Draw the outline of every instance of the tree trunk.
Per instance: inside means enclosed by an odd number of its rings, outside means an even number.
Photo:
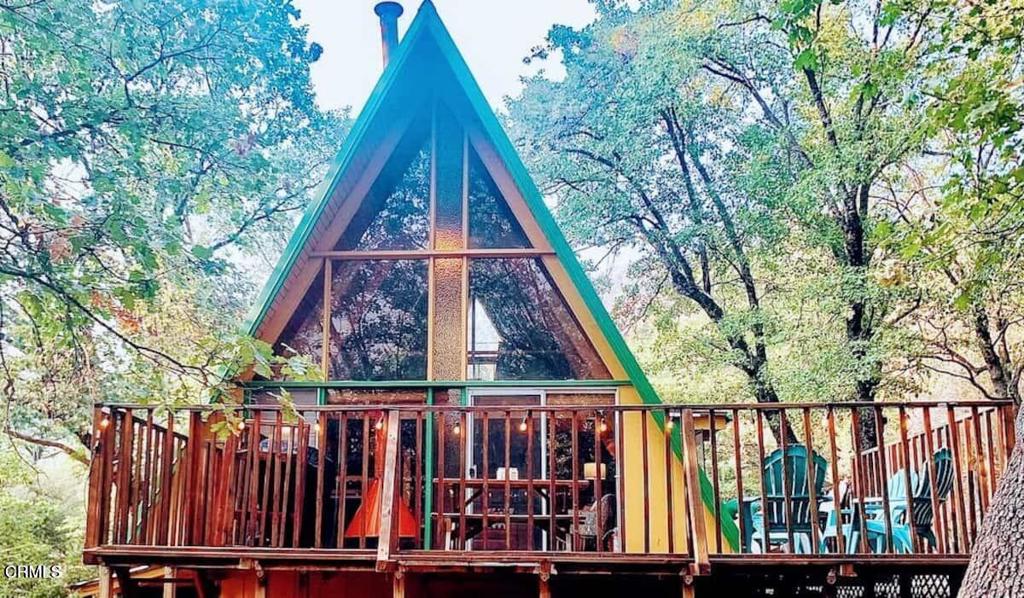
[[[861,449],[865,450],[877,447],[882,436],[882,432],[875,418],[875,410],[870,408],[859,409],[859,419],[857,432]],[[870,378],[859,380],[856,385],[854,400],[859,402],[870,403],[875,401],[875,396],[879,381],[877,373]],[[860,347],[867,344],[869,340],[850,341],[854,344],[854,354],[862,360],[867,358],[866,352],[860,351]],[[864,333],[869,339],[871,334],[869,329]]]
[[[992,335],[988,313],[983,306],[977,306],[974,311],[973,326],[978,348],[984,360],[986,369],[993,389],[994,395],[998,398],[1009,398],[1019,403],[1019,398],[1016,386],[1012,378],[1013,364],[1002,356]]]
[[[1017,414],[1015,426],[1016,445],[992,502],[972,551],[970,562],[959,593],[959,598],[979,598],[1024,596],[1024,449],[1024,409]]]

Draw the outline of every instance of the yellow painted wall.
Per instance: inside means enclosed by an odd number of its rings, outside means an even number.
[[[625,551],[667,553],[670,547],[669,536],[670,520],[672,536],[671,548],[673,553],[685,553],[688,549],[688,532],[684,477],[681,462],[673,453],[667,463],[666,452],[671,450],[667,435],[649,413],[627,412],[622,415],[621,448],[623,503],[625,526]],[[620,403],[624,405],[643,404],[633,387],[625,387],[620,390]],[[671,520],[669,512],[669,476],[665,474],[667,464],[671,469]],[[647,419],[647,446],[643,445],[643,421]],[[647,499],[647,512],[645,513],[645,488]],[[644,462],[645,450],[647,454],[646,470]]]

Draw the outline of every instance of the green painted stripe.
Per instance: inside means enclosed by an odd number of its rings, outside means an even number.
[[[536,388],[540,389],[559,388],[608,388],[628,386],[633,382],[628,380],[518,380],[476,381],[472,380],[448,381],[405,380],[397,381],[369,381],[335,380],[325,382],[305,381],[268,381],[248,381],[240,385],[245,389],[286,389],[290,390],[313,389],[398,389],[406,388],[419,389],[452,388]]]
[[[424,502],[423,515],[425,519],[424,524],[424,549],[430,550],[432,542],[433,524],[432,514],[433,506],[433,479],[434,457],[433,453],[434,433],[434,415],[426,419],[424,446],[425,457],[424,474]],[[428,405],[434,405],[434,389],[428,389],[427,400]]]

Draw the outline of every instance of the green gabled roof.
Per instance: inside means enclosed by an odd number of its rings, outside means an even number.
[[[426,35],[433,41],[468,101],[472,110],[521,193],[532,215],[543,232],[642,400],[649,404],[657,404],[661,401],[605,307],[576,256],[544,202],[540,192],[494,113],[431,1],[425,0],[378,82],[345,141],[314,201],[307,209],[258,300],[246,326],[247,334],[254,335],[285,281],[347,168],[352,162],[367,132],[421,39]],[[723,531],[732,546],[738,545],[738,531],[731,520],[723,518]],[[701,471],[701,492],[705,503],[710,508],[714,501],[710,483]],[[677,454],[681,456],[681,442],[676,430],[673,445]],[[654,415],[660,426],[664,424],[658,414]]]

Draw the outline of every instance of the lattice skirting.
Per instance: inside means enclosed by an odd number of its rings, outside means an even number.
[[[833,584],[826,583],[822,573],[794,572],[781,573],[776,572],[762,573],[754,571],[732,572],[727,576],[717,575],[698,581],[696,596],[728,595],[743,598],[781,597],[878,598],[955,598],[964,572],[961,568],[939,571],[901,572],[883,571],[861,571],[858,577],[837,579]]]
[[[869,598],[873,596],[877,598],[955,598],[954,585],[958,587],[962,573],[953,574],[949,573],[926,573],[924,574],[894,574],[886,576],[880,576],[872,581],[853,582],[846,586],[846,580],[840,581],[837,585],[835,594],[837,598]]]

